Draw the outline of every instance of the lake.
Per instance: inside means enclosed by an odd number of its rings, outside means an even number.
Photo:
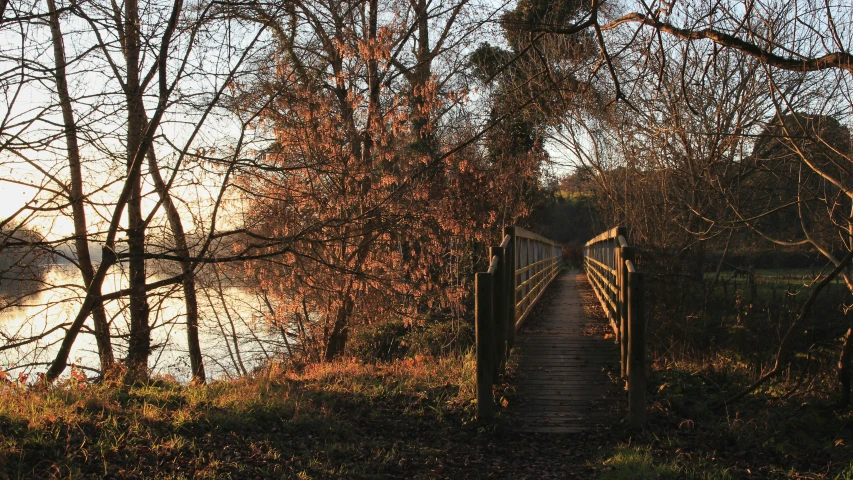
[[[237,376],[246,371],[251,371],[270,359],[282,356],[286,350],[281,330],[269,328],[264,320],[269,308],[251,289],[224,278],[217,282],[214,274],[198,278],[199,334],[208,379]],[[20,372],[33,373],[46,371],[64,336],[64,329],[44,334],[57,325],[72,322],[82,303],[84,292],[79,272],[73,264],[57,264],[43,267],[44,291],[32,294],[0,309],[0,333],[6,346],[25,338],[46,335],[38,341],[21,347],[0,351],[0,369],[16,375]],[[191,377],[186,345],[185,308],[181,287],[178,283],[170,289],[160,289],[149,296],[150,315],[149,322],[152,326],[152,354],[149,359],[149,368],[156,374],[170,374],[180,381],[188,381]],[[126,298],[106,304],[117,361],[125,356],[127,348],[126,335],[129,330]],[[95,368],[99,366],[96,344],[90,318],[78,337],[69,360],[84,367]],[[107,275],[102,291],[106,293],[127,287],[126,276],[118,269]],[[5,299],[17,297],[24,287],[5,285]],[[166,276],[149,276],[149,284]]]

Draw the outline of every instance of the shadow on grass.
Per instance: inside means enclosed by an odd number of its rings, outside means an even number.
[[[94,387],[80,391],[4,393],[0,459],[0,478],[108,477],[115,478],[474,478],[486,477],[539,478],[583,477],[590,469],[586,462],[592,443],[575,436],[511,434],[494,426],[481,426],[473,421],[465,387],[451,379],[465,377],[458,372],[440,372],[434,375],[414,374],[415,380],[398,367],[358,366],[336,371],[215,383],[205,386],[183,386],[166,383],[131,387]],[[409,368],[428,370],[433,367],[428,363]]]

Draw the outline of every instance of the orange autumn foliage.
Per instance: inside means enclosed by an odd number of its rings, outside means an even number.
[[[280,56],[273,76],[259,93],[278,92],[277,100],[269,105],[259,126],[273,130],[276,142],[266,151],[259,166],[243,171],[238,179],[245,192],[252,192],[249,225],[256,238],[265,238],[265,252],[285,252],[245,263],[247,270],[274,305],[267,321],[295,333],[305,355],[313,359],[331,359],[344,351],[349,332],[358,325],[393,318],[417,323],[427,318],[466,318],[474,270],[484,246],[498,239],[496,231],[528,213],[521,186],[536,182],[540,157],[517,158],[511,169],[489,158],[480,142],[470,142],[479,127],[461,118],[450,129],[441,116],[449,108],[462,108],[468,91],[448,89],[436,75],[413,84],[403,80],[391,53],[406,29],[392,20],[387,24],[366,29],[354,24],[346,28],[315,31],[319,52],[301,57],[295,48]],[[450,156],[441,154],[468,143]],[[412,124],[418,121],[417,136]]]

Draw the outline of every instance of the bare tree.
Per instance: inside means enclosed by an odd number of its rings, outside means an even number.
[[[80,306],[69,323],[46,324],[41,334],[11,337],[4,350],[33,345],[38,350],[56,354],[46,377],[53,380],[65,369],[73,346],[89,318],[93,318],[103,371],[113,362],[112,343],[118,340],[119,350],[127,350],[126,363],[144,374],[152,351],[152,329],[170,330],[175,318],[164,318],[162,297],[171,295],[171,285],[181,284],[184,316],[192,377],[203,381],[205,376],[198,330],[199,316],[195,279],[203,265],[217,260],[218,249],[237,233],[217,219],[234,190],[231,173],[254,140],[246,136],[258,114],[244,111],[237,115],[225,105],[234,81],[253,72],[250,65],[268,39],[265,26],[223,18],[217,4],[186,6],[181,2],[148,4],[61,4],[32,5],[32,12],[17,20],[20,42],[18,50],[4,48],[3,60],[10,68],[6,77],[8,115],[2,131],[4,164],[14,173],[11,182],[34,187],[34,202],[25,205],[5,222],[27,225],[62,225],[67,214],[74,233],[56,228],[37,241],[29,238],[27,244],[71,261],[80,269],[82,280],[74,295],[52,300]],[[234,31],[241,35],[240,42],[224,44],[213,41]],[[224,134],[211,137],[213,122],[231,122]],[[62,329],[66,332],[60,342],[40,343]],[[102,244],[101,262],[89,254],[93,244]],[[40,292],[67,290],[70,286],[45,284]],[[14,102],[25,93],[32,99],[22,110]],[[126,311],[130,328],[124,332],[119,321]],[[48,43],[31,32],[45,27]],[[198,169],[200,162],[209,162],[213,169]],[[193,199],[180,198],[193,188]],[[35,181],[26,181],[21,175],[26,171]]]
[[[78,265],[85,285],[91,285],[94,278],[94,270],[90,254],[89,235],[85,209],[85,198],[79,141],[71,97],[69,92],[66,71],[66,55],[59,14],[54,0],[47,0],[52,44],[55,64],[53,70],[56,81],[56,90],[62,113],[70,178],[69,204],[71,204],[74,227],[75,247]],[[96,299],[92,312],[102,371],[107,371],[115,361],[106,314],[102,301]],[[100,296],[100,287],[93,287],[95,295]]]
[[[574,117],[567,142],[585,163],[597,169],[597,179],[615,218],[628,220],[641,237],[670,232],[677,252],[715,237],[731,238],[722,232],[749,230],[779,245],[807,247],[825,258],[833,269],[829,276],[815,279],[814,295],[821,291],[826,279],[840,275],[850,285],[846,272],[850,228],[848,207],[850,200],[850,159],[844,133],[853,113],[850,91],[853,57],[851,53],[853,18],[848,7],[830,2],[796,2],[789,4],[755,1],[743,5],[721,0],[702,5],[662,2],[623,4],[594,3],[587,14],[556,24],[529,24],[528,31],[567,36],[589,28],[596,33],[600,61],[593,71],[619,106],[612,105],[614,122],[609,125],[598,116]],[[775,362],[750,388],[734,396],[738,398],[760,386],[784,369],[791,359],[792,339],[798,335],[815,297],[810,297],[782,340]],[[844,337],[839,363],[842,404],[848,403],[852,327]],[[796,162],[763,160],[767,152],[789,151]],[[629,216],[628,204],[664,214]],[[798,229],[785,228],[777,224],[781,217],[797,219]],[[675,228],[665,228],[660,221],[673,217]],[[754,137],[780,139],[753,141]],[[596,147],[592,155],[586,146]]]

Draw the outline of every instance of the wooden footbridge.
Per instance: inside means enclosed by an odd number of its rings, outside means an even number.
[[[476,275],[477,417],[488,422],[496,413],[493,386],[506,371],[507,360],[518,362],[511,382],[517,391],[512,402],[502,413],[514,429],[531,432],[570,433],[599,428],[619,420],[620,408],[614,397],[614,380],[624,380],[629,399],[626,415],[631,427],[642,428],[645,414],[645,326],[643,314],[642,275],[635,270],[633,250],[628,244],[624,228],[618,227],[598,235],[584,246],[584,271],[566,271],[563,267],[562,247],[548,239],[518,227],[507,227],[501,246],[490,248],[490,269]],[[599,305],[604,312],[603,319],[593,319],[588,313]]]

